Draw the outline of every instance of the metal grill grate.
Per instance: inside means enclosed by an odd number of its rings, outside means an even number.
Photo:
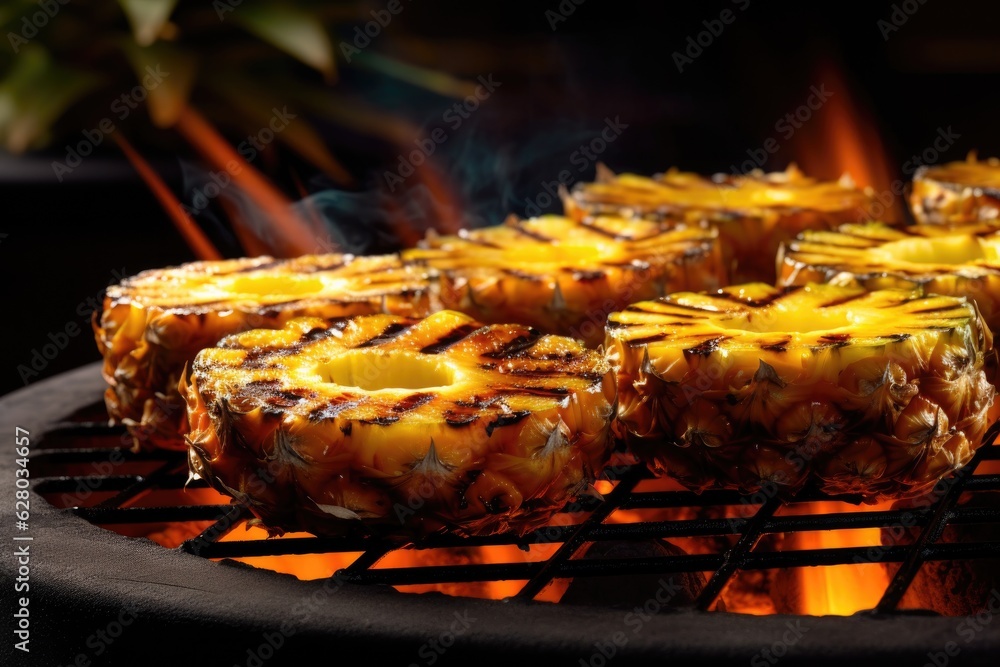
[[[781,514],[780,507],[825,500],[858,503],[859,497],[825,495],[807,487],[791,499],[768,498],[760,503],[746,506],[747,498],[736,492],[637,491],[635,486],[649,475],[642,467],[621,467],[612,491],[601,498],[585,498],[573,504],[572,510],[586,514],[581,524],[549,526],[523,536],[497,535],[477,537],[437,536],[402,548],[417,549],[506,545],[524,548],[539,542],[561,544],[549,557],[541,561],[378,568],[374,566],[396,546],[374,538],[330,538],[312,537],[218,541],[250,515],[238,505],[126,506],[142,493],[207,487],[201,480],[188,483],[186,458],[179,452],[130,452],[123,429],[107,426],[96,403],[69,421],[55,425],[36,447],[32,460],[33,475],[40,478],[34,489],[42,495],[71,494],[82,488],[104,497],[97,503],[64,509],[94,524],[110,527],[166,522],[213,521],[210,526],[178,547],[182,551],[213,559],[348,552],[363,552],[340,576],[357,584],[413,585],[508,580],[525,581],[516,598],[533,599],[554,579],[629,574],[712,572],[694,604],[699,610],[710,610],[733,577],[742,571],[850,564],[867,561],[869,547],[844,547],[783,551],[757,550],[761,538],[768,534],[892,527],[907,521],[920,532],[911,545],[881,547],[879,562],[900,564],[875,609],[879,612],[893,612],[922,565],[929,561],[1000,557],[1000,541],[947,543],[939,541],[947,525],[994,524],[1000,537],[1000,508],[957,506],[960,495],[1000,491],[1000,474],[974,474],[983,461],[1000,459],[1000,445],[992,445],[1000,426],[989,429],[988,440],[965,469],[938,484],[935,503],[923,509]],[[613,540],[632,541],[703,536],[734,536],[732,547],[718,553],[594,559],[578,556],[585,543]],[[606,523],[615,510],[730,506],[754,507],[742,517]],[[110,463],[116,469],[131,467],[141,472],[109,474],[79,474],[79,469],[105,471]]]

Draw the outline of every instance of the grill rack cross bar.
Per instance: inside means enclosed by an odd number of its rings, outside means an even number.
[[[56,424],[31,459],[49,473],[35,479],[34,490],[44,494],[66,494],[84,484],[84,488],[112,495],[90,506],[71,506],[65,510],[98,525],[212,521],[209,526],[177,547],[182,551],[213,559],[360,551],[361,556],[337,574],[350,583],[399,585],[496,580],[526,581],[516,597],[533,600],[553,579],[631,573],[713,572],[694,604],[700,609],[711,608],[729,581],[738,571],[845,564],[864,562],[901,563],[874,611],[893,612],[922,564],[929,561],[1000,557],[1000,542],[937,543],[947,525],[1000,522],[1000,509],[955,506],[962,492],[1000,491],[1000,474],[972,475],[980,462],[1000,459],[1000,447],[993,444],[1000,426],[991,427],[987,440],[967,467],[939,485],[946,488],[936,503],[924,508],[799,515],[775,515],[781,505],[826,500],[858,503],[856,496],[830,496],[808,486],[791,498],[768,497],[762,504],[734,491],[712,490],[699,494],[686,491],[635,491],[636,484],[649,476],[643,467],[627,466],[617,475],[615,488],[603,498],[583,497],[563,508],[564,512],[590,512],[579,524],[551,526],[521,536],[506,534],[466,537],[446,535],[434,536],[418,544],[401,545],[369,537],[315,537],[219,541],[236,526],[252,516],[240,505],[135,506],[146,491],[207,488],[205,482],[187,479],[185,458],[178,452],[134,452],[124,446],[124,430],[94,421]],[[545,542],[561,544],[546,560],[512,563],[376,567],[381,559],[395,548],[430,549],[469,546],[513,545],[522,548]],[[848,547],[786,551],[758,550],[759,539],[765,534],[862,528],[883,528],[901,524],[905,518],[921,530],[913,544],[876,547]],[[722,553],[591,559],[576,557],[586,543],[607,540],[639,540],[738,534],[737,542]],[[696,506],[741,506],[746,517],[605,523],[616,510],[668,509]],[[59,466],[89,464],[95,468],[111,461],[150,468],[135,474],[66,474]]]

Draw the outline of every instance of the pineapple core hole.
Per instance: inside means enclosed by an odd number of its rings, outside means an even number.
[[[948,264],[952,265],[985,260],[996,260],[998,256],[997,247],[976,237],[970,236],[947,236],[936,238],[925,238],[909,239],[887,243],[874,250],[872,253],[892,261],[920,264]]]
[[[402,351],[384,352],[364,350],[351,350],[320,365],[319,374],[324,382],[371,391],[394,389],[423,389],[449,386],[455,381],[453,370],[439,359],[418,356]]]
[[[260,296],[285,294],[290,295],[298,295],[318,292],[323,289],[323,281],[315,277],[287,275],[269,276],[244,276],[233,280],[227,291],[235,294],[244,294]]]

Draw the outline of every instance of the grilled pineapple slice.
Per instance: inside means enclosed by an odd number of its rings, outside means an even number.
[[[200,349],[210,346],[226,335],[251,328],[278,328],[291,318],[305,315],[329,317],[385,312],[417,317],[431,311],[430,284],[422,272],[403,266],[396,256],[357,257],[333,254],[282,260],[266,257],[190,263],[173,268],[143,272],[107,289],[101,318],[94,322],[95,337],[103,358],[103,374],[109,385],[104,398],[112,420],[127,425],[137,449],[144,445],[183,450],[183,402],[175,389],[184,367]]]
[[[925,293],[968,297],[975,301],[991,331],[1000,330],[1000,228],[983,225],[952,227],[925,225],[895,228],[876,223],[861,225],[844,225],[837,231],[806,231],[782,248],[778,257],[778,286],[823,282],[860,285],[871,290],[889,288],[920,289]]]
[[[402,252],[405,262],[428,267],[438,273],[442,306],[467,313],[478,320],[491,323],[518,322],[534,326],[546,332],[580,338],[594,347],[602,342],[606,315],[634,301],[656,297],[672,291],[716,288],[726,282],[716,230],[699,227],[665,230],[653,222],[601,216],[580,222],[555,215],[526,220],[510,218],[504,225],[463,232],[456,236],[430,236],[420,248]]]
[[[921,492],[942,476],[966,463],[982,442],[995,392],[983,373],[984,355],[992,348],[992,336],[973,305],[960,297],[926,296],[907,290],[867,291],[859,287],[816,284],[780,290],[760,283],[727,287],[715,293],[678,293],[659,300],[636,304],[609,317],[607,346],[618,367],[619,431],[634,452],[656,472],[666,472],[696,490],[712,487],[795,490],[812,477],[827,493],[859,493],[869,499],[907,496]]]
[[[992,158],[981,161],[973,154],[964,162],[953,162],[934,167],[922,166],[915,172],[910,196],[911,209],[918,223],[929,224],[960,225],[987,221],[995,224],[1000,214],[1000,159]]]
[[[613,371],[602,355],[569,338],[545,335],[519,324],[484,326],[462,313],[443,310],[422,320],[386,315],[370,315],[331,321],[309,318],[293,320],[280,330],[257,330],[231,336],[197,355],[185,391],[190,421],[190,470],[251,509],[269,531],[304,530],[323,535],[369,532],[403,538],[443,531],[471,534],[529,530],[542,524],[573,495],[585,491],[610,456],[610,428],[616,397]]]
[[[867,220],[874,200],[870,191],[857,188],[846,178],[833,182],[821,182],[805,176],[792,165],[784,172],[767,173],[755,172],[745,176],[716,175],[712,178],[673,169],[663,174],[647,177],[628,173],[616,175],[606,169],[598,169],[597,182],[580,184],[564,199],[568,214],[581,220],[593,215],[611,214],[665,221],[699,222],[706,220],[719,228],[725,262],[734,280],[774,282],[773,257],[781,242],[788,240],[804,229],[831,229],[842,223]]]

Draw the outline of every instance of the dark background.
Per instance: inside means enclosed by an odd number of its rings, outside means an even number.
[[[1000,154],[1000,129],[996,121],[1000,89],[1000,3],[929,0],[925,2],[801,3],[727,2],[674,3],[586,0],[571,13],[552,30],[546,10],[559,11],[558,0],[519,4],[403,1],[406,9],[370,48],[470,79],[491,73],[503,85],[462,127],[451,133],[434,158],[452,190],[462,218],[473,226],[499,222],[507,211],[522,214],[561,170],[571,168],[575,179],[592,179],[593,165],[578,173],[569,161],[575,149],[599,134],[607,117],[617,117],[629,127],[599,158],[614,169],[650,173],[674,166],[701,172],[729,171],[776,133],[775,123],[806,100],[811,87],[834,77],[872,164],[882,160],[887,179],[908,179],[903,162],[931,145],[942,127],[960,136],[937,160],[961,159],[974,148],[983,156]],[[66,347],[29,382],[99,359],[86,317],[104,287],[124,274],[195,259],[146,188],[114,151],[87,160],[66,182],[58,184],[49,165],[53,155],[0,156],[0,187],[6,208],[0,228],[0,275],[6,296],[0,394],[24,385],[18,366],[30,367],[33,353],[74,323],[81,332],[66,339]],[[381,230],[386,199],[380,174],[395,164],[400,150],[326,126],[329,145],[359,179],[355,192],[326,191],[328,223],[332,229],[355,229],[359,252],[390,250],[397,239]],[[453,101],[359,68],[344,67],[337,85],[432,130]],[[818,176],[837,176],[844,166],[827,154],[842,136],[824,138],[832,105],[820,108],[802,130],[767,157],[764,168],[781,169],[796,160]],[[736,17],[679,73],[671,54],[681,51],[728,7]],[[189,190],[177,156],[161,145],[152,149],[154,164],[182,199]],[[225,232],[226,220],[217,210],[198,218],[228,256],[242,253]],[[413,201],[415,226],[433,226],[433,215]],[[327,184],[319,177],[308,178],[309,192],[323,192]],[[348,39],[354,26],[344,24],[337,33]],[[883,34],[895,13],[899,29]],[[359,14],[385,5],[374,1]],[[279,165],[274,178],[284,186]]]

